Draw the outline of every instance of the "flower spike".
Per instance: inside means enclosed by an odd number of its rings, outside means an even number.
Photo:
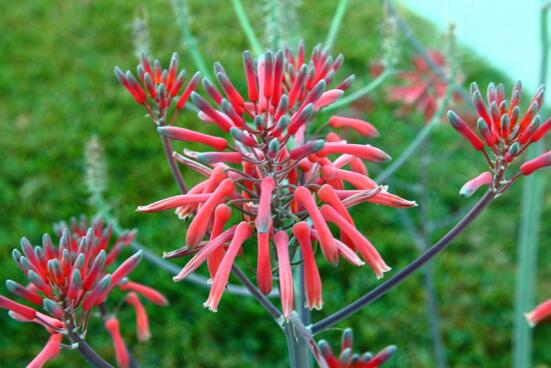
[[[364,263],[355,251],[367,260],[379,276],[388,269],[372,245],[357,231],[348,211],[350,207],[366,202],[395,207],[410,207],[416,204],[389,192],[370,178],[365,161],[379,163],[391,159],[386,153],[371,145],[348,143],[330,129],[351,129],[365,137],[376,137],[379,131],[371,124],[353,117],[329,116],[329,124],[317,124],[318,115],[336,102],[352,84],[353,76],[337,80],[343,61],[342,54],[334,58],[320,46],[316,46],[309,57],[304,52],[304,46],[297,49],[268,50],[255,59],[248,51],[243,54],[244,81],[247,90],[238,90],[241,84],[233,80],[220,63],[214,63],[215,80],[202,79],[203,90],[184,88],[176,76],[171,85],[160,76],[168,92],[166,98],[170,103],[171,87],[183,88],[175,109],[180,109],[179,101],[189,99],[198,111],[197,117],[207,124],[213,124],[220,128],[216,135],[208,135],[188,129],[167,125],[167,119],[160,120],[159,133],[169,139],[200,143],[213,149],[195,152],[185,148],[182,155],[174,153],[176,160],[205,177],[187,192],[138,208],[141,213],[173,209],[181,220],[190,219],[184,247],[165,253],[167,258],[192,256],[173,281],[180,281],[206,263],[213,283],[205,306],[213,311],[217,309],[234,262],[243,254],[250,251],[250,247],[243,247],[243,242],[250,237],[256,249],[256,280],[261,293],[268,294],[272,291],[273,273],[278,273],[284,313],[288,318],[293,309],[290,247],[298,247],[307,270],[308,308],[322,308],[322,285],[314,250],[319,245],[324,258],[335,266],[341,257],[357,267]],[[333,235],[327,221],[338,224],[340,237]],[[157,84],[156,70],[161,70],[160,64],[151,75],[153,85]],[[314,126],[321,126],[320,134],[311,134]],[[118,280],[118,286],[126,288],[124,280]],[[168,71],[174,70],[178,64],[174,61]],[[142,60],[144,75],[148,67]],[[324,203],[331,208],[321,211]],[[146,104],[153,105],[150,95]],[[187,86],[194,85],[194,76]],[[355,189],[345,189],[349,183]]]

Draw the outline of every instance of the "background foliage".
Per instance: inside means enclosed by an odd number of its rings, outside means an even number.
[[[59,220],[83,213],[92,214],[83,180],[85,143],[96,133],[102,141],[108,158],[109,180],[108,195],[123,226],[139,228],[139,240],[159,252],[182,245],[184,232],[181,222],[167,213],[141,215],[134,212],[135,207],[177,193],[153,127],[112,75],[114,64],[132,70],[137,63],[132,46],[131,27],[135,14],[146,14],[151,35],[151,53],[166,64],[173,50],[179,51],[183,64],[190,72],[195,71],[182,44],[170,0],[151,0],[137,6],[135,1],[0,1],[1,15],[0,60],[0,205],[0,279],[14,278],[18,273],[9,253],[23,235],[35,242]],[[436,259],[434,269],[449,363],[454,367],[502,367],[510,365],[512,309],[520,185],[496,202],[446,253]],[[286,366],[285,338],[254,300],[225,295],[217,315],[202,308],[208,290],[185,283],[175,284],[168,275],[143,263],[133,277],[162,290],[172,303],[168,310],[148,305],[154,338],[147,344],[136,343],[132,311],[121,312],[123,334],[143,367],[203,367]],[[357,346],[375,351],[391,342],[400,348],[388,367],[431,367],[433,359],[425,309],[425,295],[419,274],[342,325],[354,327]],[[456,195],[461,184],[484,169],[483,161],[444,123],[436,130],[430,146],[434,159],[430,167],[430,212],[433,219],[442,219],[469,203]],[[189,1],[192,28],[209,66],[219,59],[231,75],[241,75],[241,51],[249,48],[228,1]],[[369,81],[368,64],[381,55],[381,11],[378,2],[351,0],[333,51],[345,53],[345,71],[357,74],[356,89]],[[352,215],[394,269],[401,268],[418,253],[393,209],[363,204]],[[422,126],[421,117],[395,118],[394,106],[386,104],[384,89],[378,89],[370,98],[355,104],[357,110],[341,112],[366,118],[378,127],[382,134],[374,143],[396,157]],[[47,333],[40,327],[16,323],[2,313],[0,319],[0,363],[22,367],[42,348]],[[325,309],[313,315],[318,319],[378,284],[368,269],[357,270],[345,265],[336,269],[323,267]],[[324,40],[335,6],[333,1],[302,0],[298,27],[309,48]],[[509,90],[512,82],[463,48],[459,62],[467,82],[475,80],[483,87],[490,81],[504,81]],[[419,178],[418,165],[414,157],[396,176],[392,189],[401,195],[416,200],[415,185]],[[549,296],[551,288],[551,250],[541,248],[538,301]],[[544,368],[551,359],[551,352],[545,344],[551,337],[551,328],[541,327],[535,330],[535,363]],[[442,48],[443,38],[422,21],[408,17],[421,39],[433,47]],[[101,355],[114,361],[109,337],[99,325],[89,339]],[[243,2],[256,30],[264,28],[263,8],[250,0]],[[65,352],[49,366],[77,367],[84,363],[76,353]],[[400,38],[401,65],[405,67],[411,52]],[[194,126],[198,120],[191,113],[179,119],[180,126]],[[341,331],[329,331],[320,336],[337,344]],[[551,227],[543,222],[542,246],[550,235]],[[550,195],[545,196],[544,219],[550,216]],[[443,227],[434,233],[435,238],[445,232]],[[417,217],[419,208],[408,210]],[[380,168],[370,165],[374,174]]]

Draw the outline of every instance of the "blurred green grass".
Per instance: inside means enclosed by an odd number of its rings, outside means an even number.
[[[182,46],[170,0],[152,0],[138,5],[133,1],[0,1],[2,33],[0,40],[0,146],[3,155],[0,165],[0,279],[17,278],[19,273],[9,255],[24,234],[36,243],[43,232],[51,232],[53,223],[81,213],[91,213],[83,180],[84,164],[83,149],[92,134],[97,134],[104,144],[110,173],[108,195],[123,226],[139,228],[139,240],[158,252],[177,247],[183,242],[184,229],[177,219],[167,213],[144,216],[134,213],[134,207],[177,193],[152,125],[112,76],[113,65],[134,70],[135,63],[130,26],[137,11],[148,13],[152,53],[166,64],[172,51],[180,51],[183,66],[195,70]],[[449,362],[452,367],[502,367],[510,364],[513,289],[520,186],[500,198],[454,245],[433,263]],[[145,367],[208,367],[287,366],[284,336],[255,301],[226,294],[216,315],[202,308],[208,291],[186,283],[174,284],[168,275],[143,263],[133,277],[164,291],[171,301],[170,309],[162,309],[148,305],[154,338],[146,344],[136,343],[132,313],[128,310],[121,313],[123,332],[138,361]],[[400,348],[388,367],[433,367],[431,344],[424,310],[425,296],[419,274],[398,288],[341,325],[354,327],[358,349],[375,351],[391,343]],[[435,131],[431,144],[434,159],[431,166],[431,217],[442,218],[467,204],[456,195],[461,184],[484,169],[483,161],[445,124]],[[241,75],[241,50],[249,48],[228,2],[189,0],[193,31],[209,65],[219,59],[231,75]],[[351,1],[333,51],[346,54],[345,70],[358,75],[357,88],[369,81],[368,63],[381,55],[381,13],[377,2]],[[393,209],[366,205],[355,208],[354,217],[396,271],[418,254]],[[369,270],[343,266],[338,268],[322,267],[325,308],[312,316],[318,320],[378,284]],[[41,349],[47,335],[40,327],[16,323],[2,313],[0,317],[0,363],[4,366],[23,366]],[[396,158],[421,127],[419,116],[408,122],[393,116],[393,107],[385,104],[383,89],[371,95],[375,110],[362,116],[376,125],[382,134],[374,143]],[[299,29],[309,47],[324,40],[335,6],[333,1],[302,1]],[[492,80],[505,82],[508,89],[511,81],[464,48],[461,52],[461,66],[467,82],[477,80],[482,87]],[[545,344],[551,337],[551,329],[541,326],[535,330],[535,363],[544,368],[551,360],[551,353]],[[541,248],[538,299],[551,296],[550,250]],[[103,357],[114,360],[109,338],[100,326],[93,325],[90,342]],[[422,20],[409,18],[426,45],[442,48],[442,37]],[[416,183],[419,165],[414,158],[395,176],[401,182]],[[75,352],[64,352],[50,367],[76,367],[84,364]],[[255,1],[243,1],[257,31],[263,28],[262,9]],[[178,121],[181,126],[197,126],[197,119],[188,113]],[[395,186],[392,190],[415,200],[415,194],[406,186]],[[319,336],[338,344],[340,331],[331,330]],[[545,196],[544,219],[550,215],[550,195]],[[401,57],[405,58],[412,53],[400,39]],[[551,229],[545,222],[541,239],[548,239]],[[435,238],[446,231],[441,229],[434,234]],[[410,209],[414,217],[419,209]]]

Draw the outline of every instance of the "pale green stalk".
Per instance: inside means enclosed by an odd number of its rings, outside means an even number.
[[[258,56],[262,53],[262,48],[257,38],[248,18],[242,4],[240,0],[232,0],[232,4],[235,12],[238,18],[239,23],[247,38],[255,55]]]
[[[331,49],[335,41],[338,32],[342,23],[343,18],[346,10],[348,0],[339,0],[335,13],[333,17],[329,31],[324,45],[327,50]]]
[[[537,255],[541,223],[542,205],[544,190],[544,178],[539,172],[525,178],[523,186],[521,218],[521,223],[519,231],[516,288],[513,327],[513,359],[512,366],[516,368],[532,367],[532,331],[523,314],[533,308],[535,300],[534,296],[537,262]],[[547,2],[542,8],[540,14],[541,59],[540,72],[540,84],[546,83],[547,78],[548,59],[549,53],[548,24],[548,11],[551,3]],[[538,142],[529,148],[526,155],[529,160],[544,153],[544,142]]]
[[[212,80],[209,70],[206,65],[191,30],[189,23],[189,14],[185,0],[173,0],[174,7],[182,35],[183,43],[187,48],[196,67],[201,73],[205,77]]]

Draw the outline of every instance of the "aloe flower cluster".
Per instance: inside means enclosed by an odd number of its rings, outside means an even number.
[[[335,133],[310,137],[309,130],[319,112],[339,99],[352,82],[353,76],[346,78],[334,87],[330,87],[343,62],[342,54],[334,59],[319,46],[315,47],[309,59],[305,57],[304,47],[300,45],[296,54],[287,48],[275,52],[267,51],[255,60],[247,51],[243,56],[244,75],[247,87],[246,93],[239,92],[220,63],[216,63],[214,69],[219,88],[205,78],[202,83],[207,96],[195,92],[190,93],[191,101],[199,111],[198,119],[219,128],[220,136],[214,136],[175,126],[159,126],[159,134],[174,140],[199,143],[212,150],[197,152],[185,150],[184,155],[174,154],[179,161],[207,178],[186,192],[137,209],[142,212],[152,212],[174,208],[181,219],[191,218],[183,248],[167,253],[166,258],[194,254],[192,258],[174,280],[182,280],[206,261],[213,283],[205,306],[216,312],[236,257],[246,250],[245,241],[255,238],[257,246],[257,281],[259,289],[266,294],[271,293],[275,258],[277,266],[284,317],[289,317],[294,307],[291,263],[302,260],[305,270],[306,308],[322,308],[322,287],[315,256],[317,244],[328,263],[337,264],[341,257],[357,267],[367,262],[378,278],[390,269],[374,246],[357,229],[347,209],[362,202],[367,202],[396,207],[409,207],[416,204],[390,193],[371,179],[363,161],[384,162],[390,159],[382,150],[367,144],[350,144]],[[364,121],[348,117],[332,116],[327,126],[339,129],[352,129],[367,137],[377,135],[376,128]],[[340,236],[332,235],[329,223],[339,228]],[[186,91],[176,99],[188,98]]]
[[[129,71],[123,72],[120,68],[115,67],[115,74],[120,83],[128,90],[137,103],[144,106],[156,124],[164,125],[168,109],[174,101],[176,113],[183,108],[200,81],[200,73],[198,72],[187,81],[186,79],[187,75],[186,70],[179,70],[179,59],[178,54],[174,53],[171,59],[170,64],[168,69],[163,69],[158,59],[151,63],[145,54],[141,54],[141,61],[137,68],[138,79]]]
[[[425,122],[429,122],[437,111],[439,102],[446,94],[448,83],[438,76],[434,71],[420,55],[412,56],[411,63],[414,69],[400,72],[397,77],[401,85],[390,88],[388,92],[388,100],[391,102],[396,102],[400,103],[400,107],[397,112],[399,116],[406,116],[413,110],[423,115]],[[446,67],[446,60],[442,53],[433,50],[428,52],[428,55],[435,64],[440,67]],[[455,100],[460,96],[454,95]],[[458,82],[461,82],[461,78],[458,78]]]
[[[460,191],[462,196],[471,196],[480,186],[487,185],[493,190],[500,193],[505,190],[521,175],[527,176],[544,167],[551,165],[551,152],[547,152],[521,165],[518,173],[508,179],[505,174],[510,165],[533,143],[537,142],[544,138],[551,127],[551,117],[544,122],[538,112],[543,105],[544,87],[540,87],[530,102],[525,113],[521,114],[519,103],[521,98],[521,83],[517,82],[513,88],[510,102],[506,100],[503,84],[496,85],[490,82],[487,91],[487,105],[484,100],[477,84],[473,82],[471,86],[471,96],[478,115],[476,134],[452,109],[448,113],[448,118],[451,124],[471,145],[474,149],[483,153],[491,170],[482,173],[465,184]]]
[[[370,352],[366,352],[360,355],[353,352],[353,333],[352,329],[348,328],[343,331],[341,342],[341,351],[337,358],[334,354],[328,342],[324,340],[319,341],[318,345],[329,368],[374,368],[381,367],[393,354],[397,348],[393,345],[387,347],[375,355],[371,354]]]
[[[51,335],[44,349],[29,366],[38,367],[57,355],[63,336],[76,332],[81,336],[86,335],[89,318],[93,309],[103,304],[112,290],[116,286],[122,290],[132,291],[127,298],[132,299],[128,302],[134,306],[138,315],[138,335],[146,339],[150,331],[147,324],[147,316],[143,317],[143,307],[137,298],[136,292],[157,304],[166,305],[166,299],[158,292],[146,286],[129,281],[127,277],[140,262],[142,255],[138,252],[121,263],[112,273],[108,273],[108,268],[115,263],[122,248],[131,243],[135,236],[135,232],[125,232],[110,246],[112,231],[98,219],[89,228],[85,218],[79,222],[74,219],[69,227],[63,223],[57,225],[56,229],[61,238],[56,246],[47,233],[43,236],[41,245],[34,246],[25,238],[21,238],[21,249],[14,249],[12,254],[14,260],[27,279],[23,284],[10,280],[6,281],[7,290],[34,307],[24,305],[0,295],[0,308],[8,310],[11,317],[19,322],[32,322],[42,325]],[[42,313],[36,307],[42,307]],[[122,368],[129,364],[120,364]],[[117,351],[117,356],[124,353]]]

